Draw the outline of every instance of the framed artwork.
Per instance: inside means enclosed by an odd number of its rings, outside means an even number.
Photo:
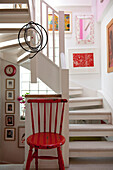
[[[76,39],[78,44],[93,44],[94,42],[94,18],[91,14],[90,16],[76,16]]]
[[[72,13],[70,12],[65,12],[64,15],[64,19],[65,23],[64,21],[65,27],[65,33],[72,33]],[[52,31],[53,27],[53,20],[52,22],[53,18],[53,15],[52,14],[48,14],[48,30],[51,31]],[[58,31],[58,23],[59,25],[58,20],[58,16],[56,15],[54,15],[54,30],[57,31]]]
[[[6,79],[6,89],[14,89],[15,87],[15,79]]]
[[[15,112],[15,102],[5,102],[5,110],[6,114],[14,114]]]
[[[112,19],[107,26],[107,72],[110,73],[108,72],[113,72],[113,19]]]
[[[4,140],[7,141],[14,141],[16,137],[16,129],[14,128],[5,128],[4,131]]]
[[[14,100],[15,98],[15,91],[13,90],[6,90],[6,93],[5,97],[6,95],[6,100]]]
[[[20,148],[24,148],[25,146],[25,127],[23,125],[22,127],[18,127],[18,147]]]
[[[86,48],[88,49],[84,48],[81,49],[79,48],[75,49],[70,49],[68,50],[69,62],[69,68],[70,74],[77,74],[75,73],[79,74],[92,73],[98,73],[99,71],[98,62],[99,64],[98,51],[96,49]]]
[[[5,125],[8,126],[14,126],[14,115],[6,115],[5,118]]]

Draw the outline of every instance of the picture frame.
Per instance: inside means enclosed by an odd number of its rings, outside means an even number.
[[[5,102],[5,113],[8,114],[14,114],[15,112],[15,102]]]
[[[76,40],[78,44],[94,44],[94,16],[92,15],[78,15],[80,16],[76,16]]]
[[[14,115],[6,115],[5,118],[5,125],[8,126],[14,126]]]
[[[99,73],[99,67],[98,62],[99,64],[99,57],[98,59],[99,51],[98,53],[97,49],[93,48],[95,49],[91,48],[78,48],[76,49],[68,49],[68,53],[69,59],[68,57],[69,63],[69,74],[84,74],[88,73],[86,74],[95,73]],[[74,62],[78,62],[79,66],[78,64],[78,67],[76,67],[76,63],[74,66]],[[90,63],[88,60],[92,59],[93,57],[93,62]],[[79,65],[78,57],[81,63]],[[86,65],[84,64],[87,63]],[[89,55],[90,53],[90,57]],[[77,61],[76,59],[77,57]]]
[[[6,89],[14,89],[15,87],[15,79],[6,79]]]
[[[65,33],[72,33],[72,12],[66,12],[65,10],[64,15],[64,19],[65,23],[64,21],[65,27]],[[48,14],[48,30],[51,31],[52,31],[53,26],[52,23],[52,19],[53,15],[52,14]],[[54,22],[55,22],[54,27],[54,31],[58,32],[56,31],[58,31],[58,23],[59,25],[58,21],[58,17],[55,13]]]
[[[24,148],[25,146],[25,127],[23,126],[19,126],[18,129],[18,147],[20,148]]]
[[[4,128],[4,140],[7,141],[15,141],[16,137],[16,129],[14,128]]]
[[[5,96],[6,100],[15,100],[15,90],[6,90],[6,94],[5,92],[6,95]]]
[[[107,28],[107,71],[108,73],[113,72],[113,19],[108,23]]]

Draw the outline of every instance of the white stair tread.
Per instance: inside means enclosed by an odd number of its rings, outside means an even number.
[[[99,142],[101,141],[97,142],[99,141],[89,141],[91,142],[87,141],[75,141],[73,142],[69,142],[69,149],[70,151],[74,151],[77,150],[75,151],[81,150],[82,151],[91,150],[89,151],[94,150],[99,150],[97,151],[102,150],[113,150],[113,142],[103,141]]]
[[[92,101],[103,100],[103,98],[101,97],[79,97],[75,98],[71,98],[70,97],[69,102],[75,102],[88,101]]]
[[[84,89],[81,87],[71,87],[70,86],[69,91],[82,90]]]
[[[113,125],[109,124],[69,124],[69,130],[72,131],[77,131],[75,130],[80,131],[82,131],[87,130],[85,131],[96,130],[104,130],[102,131],[107,130],[113,130]]]
[[[70,116],[71,115],[75,115],[78,114],[76,115],[80,114],[78,115],[83,114],[94,114],[94,115],[98,114],[96,115],[101,114],[106,114],[104,115],[109,114],[110,116],[111,112],[112,111],[102,108],[104,109],[91,109],[79,110],[75,110],[69,111]]]

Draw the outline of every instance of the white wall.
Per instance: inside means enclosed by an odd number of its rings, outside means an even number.
[[[80,74],[79,72],[74,74],[71,74],[71,70],[69,74],[70,81],[72,81],[79,85],[80,84],[81,86],[89,88],[93,90],[97,90],[100,89],[101,85],[100,66],[100,24],[98,23],[96,23],[96,0],[95,1],[93,0],[92,3],[92,7],[90,6],[66,6],[64,2],[64,6],[55,7],[58,9],[56,10],[61,10],[68,11],[72,12],[72,34],[65,34],[65,51],[67,64],[69,67],[69,61],[71,56],[69,54],[69,50],[72,49],[85,49],[89,48],[94,49],[95,52],[96,50],[96,71],[92,73],[89,71],[88,73],[84,73],[84,72]],[[76,28],[75,17],[78,15],[94,15],[94,27],[94,39],[95,43],[93,44],[81,44],[83,45],[77,44],[76,37]],[[60,1],[63,2],[62,0]]]
[[[16,68],[16,74],[12,77],[11,78],[15,79],[15,100],[11,102],[15,102],[15,104],[14,125],[13,127],[16,128],[16,137],[15,141],[5,141],[4,138],[4,128],[6,128],[5,123],[5,115],[6,117],[5,110],[5,102],[9,102],[5,100],[5,92],[6,88],[5,83],[6,85],[6,79],[11,77],[6,76],[4,72],[4,69],[6,65],[11,64],[13,63],[9,62],[8,62],[2,59],[0,59],[0,65],[1,63],[0,72],[0,97],[1,101],[0,114],[0,122],[1,120],[0,129],[0,149],[1,157],[0,161],[4,162],[15,163],[23,163],[24,161],[24,148],[18,148],[18,126],[23,126],[24,124],[24,122],[20,121],[19,108],[19,101],[18,103],[17,98],[19,95],[19,69],[18,65],[14,64],[13,64]],[[10,54],[9,57],[10,59]]]
[[[113,17],[113,2],[112,5],[108,11],[108,12],[103,19],[101,23],[101,66],[102,64],[101,72],[102,81],[101,79],[102,88],[101,86],[103,92],[105,96],[112,108],[113,110],[113,72],[109,73],[107,73],[107,44],[106,29],[107,24],[110,22]]]

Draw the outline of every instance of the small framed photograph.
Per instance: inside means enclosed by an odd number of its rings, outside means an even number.
[[[24,148],[25,146],[25,127],[23,125],[22,127],[18,127],[18,147],[20,148]]]
[[[113,19],[108,23],[107,28],[107,71],[108,73],[113,72]]]
[[[4,131],[4,140],[7,141],[14,141],[16,137],[16,129],[14,128],[5,128]]]
[[[15,112],[15,102],[6,102],[5,105],[5,110],[6,114],[14,114]]]
[[[14,115],[6,115],[5,118],[5,125],[8,126],[14,126]]]
[[[15,100],[15,91],[13,90],[6,90],[6,94],[5,97],[6,95],[6,100]]]
[[[15,87],[15,79],[6,79],[6,89],[14,89]]]

